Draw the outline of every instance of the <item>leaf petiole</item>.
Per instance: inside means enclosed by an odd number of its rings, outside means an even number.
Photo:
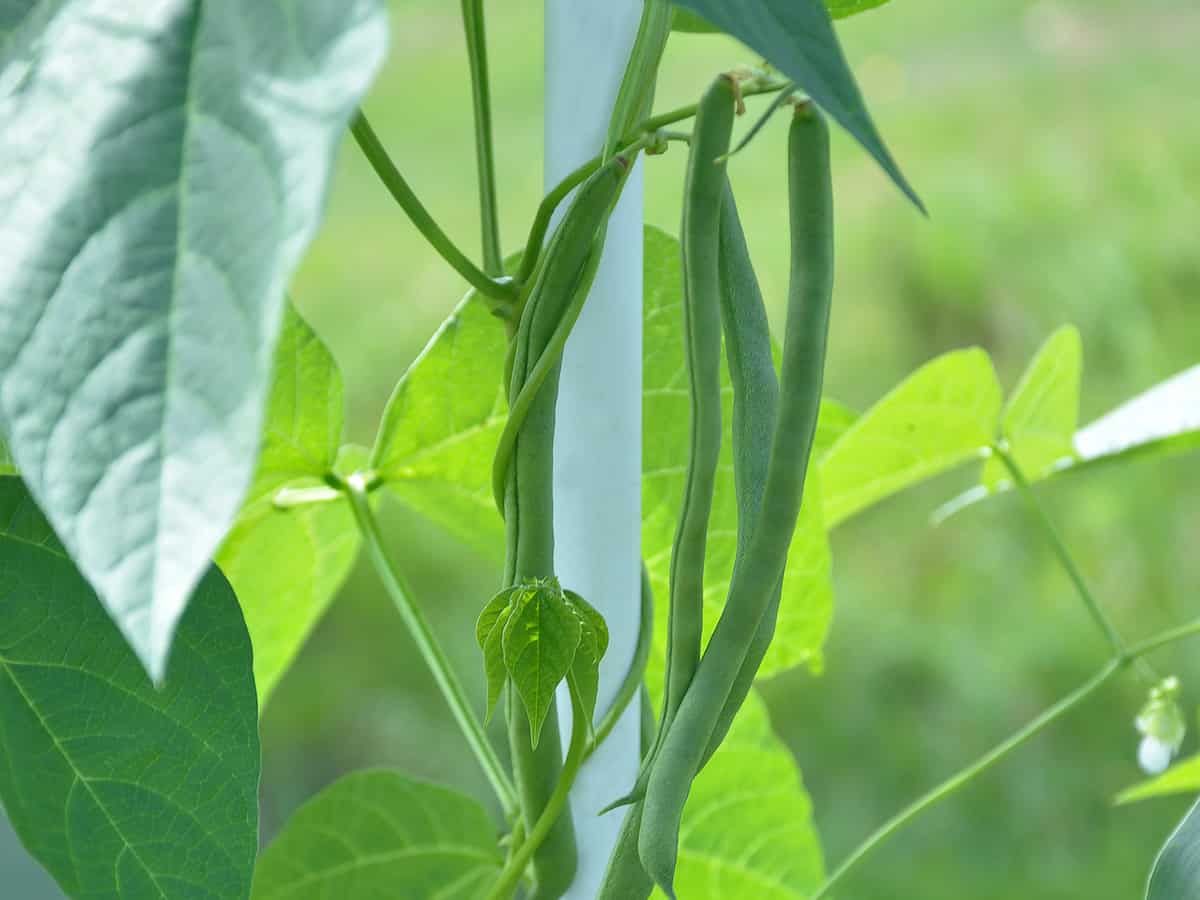
[[[421,612],[412,600],[412,591],[386,550],[378,523],[370,504],[368,479],[359,472],[345,478],[342,488],[352,510],[370,559],[407,627],[423,658],[433,675],[457,723],[501,803],[506,815],[512,815],[518,809],[515,790],[507,775],[446,656]]]

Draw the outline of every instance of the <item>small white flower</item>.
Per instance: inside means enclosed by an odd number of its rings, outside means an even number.
[[[1138,761],[1140,766],[1145,773],[1152,776],[1161,774],[1169,767],[1174,751],[1171,745],[1151,735],[1146,735],[1139,744],[1138,753]]]

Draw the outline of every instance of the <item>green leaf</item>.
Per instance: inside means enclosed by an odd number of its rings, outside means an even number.
[[[502,640],[504,661],[514,686],[524,705],[530,722],[532,744],[537,745],[542,727],[557,686],[568,675],[581,639],[580,619],[569,607],[559,586],[552,581],[523,586],[514,599],[513,611],[504,627]]]
[[[491,463],[507,414],[502,382],[507,340],[503,324],[491,314],[484,300],[472,291],[443,325],[398,383],[386,408],[370,463],[389,489],[413,509],[440,524],[472,546],[495,557],[503,553],[503,522],[495,507],[491,486]]]
[[[1064,326],[1051,335],[1035,355],[1008,401],[1000,422],[1000,435],[1008,442],[1009,450],[1023,473],[1030,479],[1037,479],[1054,468],[1070,462],[1074,456],[1073,440],[1078,422],[1083,361],[1082,344],[1078,330],[1072,326]],[[981,481],[990,491],[1011,478],[1001,460],[991,458],[985,464]]]
[[[1114,802],[1123,805],[1152,798],[1183,793],[1200,793],[1200,754],[1178,762],[1161,775],[1132,786],[1118,794]]]
[[[744,0],[736,4],[723,0],[677,0],[677,5],[696,14],[722,31],[740,40],[764,57],[838,122],[872,155],[892,180],[920,209],[923,205],[890,154],[869,115],[854,78],[836,37],[829,14],[821,0]]]
[[[864,508],[910,486],[979,456],[993,440],[1003,397],[989,356],[979,348],[946,353],[916,371],[863,415],[827,452],[820,467],[826,525],[831,528]]]
[[[453,790],[416,781],[390,771],[362,771],[346,776],[310,800],[288,822],[277,839],[263,853],[255,873],[252,900],[327,900],[334,897],[350,900],[393,900],[397,898],[452,900],[482,900],[504,863],[497,848],[494,826],[478,802]]]
[[[1041,478],[1088,471],[1093,468],[1200,450],[1200,386],[1200,366],[1196,366],[1164,381],[1098,419],[1074,434],[1074,454],[1041,473]],[[978,488],[965,492],[944,504],[936,518],[943,519],[995,494],[1012,488],[1008,481],[1001,481],[990,491]]]
[[[678,865],[674,885],[677,896],[691,900],[741,900],[804,900],[823,880],[822,852],[809,801],[789,751],[772,732],[764,703],[753,691],[737,716],[726,739],[693,784],[683,815]]]
[[[568,590],[563,592],[569,606],[579,619],[581,627],[581,637],[568,675],[568,679],[581,699],[589,725],[592,723],[598,695],[600,663],[608,649],[609,635],[607,625],[602,615],[578,594]]]
[[[156,689],[17,478],[0,478],[0,798],[22,842],[72,897],[162,900],[245,897],[249,889],[258,839],[259,742],[249,639],[231,587],[216,569],[209,568],[181,622],[163,688]]]
[[[326,346],[289,303],[275,356],[257,471],[246,502],[216,559],[239,598],[254,645],[254,663],[260,710],[349,573],[361,544],[349,505],[341,501],[281,508],[274,502],[277,492],[286,485],[310,482],[319,486],[337,464],[343,428],[343,387],[340,373]]]
[[[1197,900],[1200,896],[1200,802],[1190,811],[1166,842],[1154,864],[1149,880],[1147,891],[1147,900]]]
[[[824,0],[825,7],[833,19],[841,19],[882,6],[890,0]],[[676,32],[693,33],[716,33],[720,30],[696,13],[685,9],[676,8],[671,28]]]
[[[886,4],[890,0],[823,0],[833,19],[841,19],[874,9]]]
[[[251,3],[79,3],[38,3],[39,29],[18,28],[0,60],[6,92],[0,100],[0,209],[4,210],[0,287],[0,424],[21,472],[71,554],[154,678],[163,676],[174,629],[191,593],[236,516],[252,476],[285,287],[320,219],[332,161],[347,122],[384,56],[387,28],[379,0],[257,0]]]
[[[674,532],[684,488],[684,466],[689,438],[689,418],[681,327],[682,282],[679,243],[675,238],[656,228],[645,229],[642,546],[654,593],[658,598],[667,596]],[[831,563],[818,490],[808,491],[789,553],[776,634],[759,673],[764,678],[801,664],[820,670],[822,647],[832,611]],[[708,536],[704,582],[705,636],[710,634],[722,609],[737,549],[736,503],[731,442],[732,389],[727,368],[723,364],[722,383],[725,430],[714,492],[713,507]],[[667,627],[667,605],[660,603],[655,606],[655,647],[648,667],[651,683],[662,671]],[[839,431],[847,416],[843,406],[822,404],[821,419],[826,430]],[[814,466],[809,477],[819,477]]]
[[[487,719],[491,717],[507,679],[508,672],[504,662],[502,646],[503,629],[512,613],[514,597],[519,595],[521,589],[513,587],[502,590],[492,598],[479,616],[476,626],[476,640],[483,654],[485,674],[487,685]]]

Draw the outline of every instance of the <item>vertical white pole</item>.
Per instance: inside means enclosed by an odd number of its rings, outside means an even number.
[[[564,586],[578,592],[603,614],[610,629],[610,645],[600,673],[599,711],[608,707],[631,661],[639,626],[642,322],[642,174],[640,163],[633,171],[609,227],[603,260],[581,317],[565,349],[558,402],[554,460],[556,570]],[[640,17],[643,0],[545,0],[545,180],[548,188],[602,148],[611,111]],[[611,735],[583,769],[572,793],[571,806],[580,851],[578,877],[566,896],[571,900],[593,900],[626,810],[599,817],[597,812],[632,786],[639,760],[640,701],[636,699]],[[560,721],[570,722],[569,704],[559,695]]]

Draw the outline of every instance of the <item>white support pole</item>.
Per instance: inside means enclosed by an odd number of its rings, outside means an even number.
[[[610,631],[610,646],[601,668],[598,710],[607,709],[631,662],[639,628],[642,323],[642,173],[640,164],[633,171],[609,227],[604,255],[590,296],[564,352],[558,402],[554,458],[556,571],[564,586],[578,592],[604,615]],[[637,29],[643,0],[545,0],[545,181],[548,188],[602,148],[609,117]],[[593,900],[626,810],[622,809],[600,817],[597,812],[632,786],[639,762],[640,700],[636,699],[604,744],[583,769],[571,795],[571,807],[580,851],[578,875],[567,900]],[[559,694],[560,721],[570,723],[569,701]]]

